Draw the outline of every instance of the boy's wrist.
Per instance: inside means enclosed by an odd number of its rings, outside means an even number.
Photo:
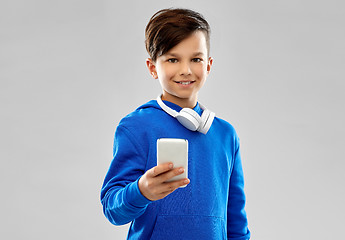
[[[152,202],[152,201],[146,198],[140,191],[138,184],[140,178],[138,178],[135,182],[131,183],[127,188],[127,202],[131,205],[135,207],[144,207],[150,203]]]

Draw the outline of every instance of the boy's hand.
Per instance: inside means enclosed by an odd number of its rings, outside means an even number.
[[[164,163],[152,168],[145,172],[145,173],[139,180],[138,185],[141,192],[146,198],[152,201],[161,199],[165,197],[174,191],[181,186],[188,184],[190,182],[188,178],[183,179],[171,182],[165,182],[175,176],[182,174],[185,170],[182,168],[173,168],[173,163]]]

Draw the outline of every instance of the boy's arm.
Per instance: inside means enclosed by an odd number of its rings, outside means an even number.
[[[233,160],[233,166],[231,175],[230,180],[230,184],[228,204],[227,219],[227,234],[229,240],[246,240],[250,238],[250,230],[249,232],[245,208],[244,178],[243,173],[240,153],[239,148],[238,138],[236,138],[236,149]]]
[[[133,220],[143,214],[147,206],[151,201],[145,198],[141,193],[138,186],[138,181],[144,172],[145,171],[146,163],[145,155],[143,150],[126,128],[119,126],[116,130],[114,141],[113,159],[107,174],[105,178],[101,192],[101,200],[103,207],[103,212],[110,222],[116,225],[123,225]]]

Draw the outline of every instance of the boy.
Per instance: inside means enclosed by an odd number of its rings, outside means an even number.
[[[121,120],[115,132],[113,161],[105,178],[101,193],[101,200],[105,216],[116,226],[132,222],[126,239],[187,239],[210,240],[231,239],[242,240],[250,238],[245,210],[245,197],[243,189],[243,175],[239,150],[239,140],[233,127],[225,121],[216,117],[197,101],[199,91],[203,85],[210,71],[213,60],[209,55],[209,24],[199,13],[186,9],[164,9],[153,15],[146,28],[146,47],[150,56],[146,63],[152,77],[159,80],[162,88],[162,95],[156,100],[151,100]],[[187,139],[189,143],[188,158],[188,178],[167,183],[171,178],[184,172],[184,168],[174,168],[173,163],[157,164],[156,155],[156,141],[160,138],[174,138]],[[175,115],[181,111],[188,115],[183,121]]]

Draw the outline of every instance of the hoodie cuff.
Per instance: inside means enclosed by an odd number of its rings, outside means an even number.
[[[152,201],[143,196],[139,189],[138,182],[140,178],[134,182],[129,185],[127,189],[127,202],[131,205],[138,208],[142,207],[146,207],[146,205],[147,205],[152,202]]]

